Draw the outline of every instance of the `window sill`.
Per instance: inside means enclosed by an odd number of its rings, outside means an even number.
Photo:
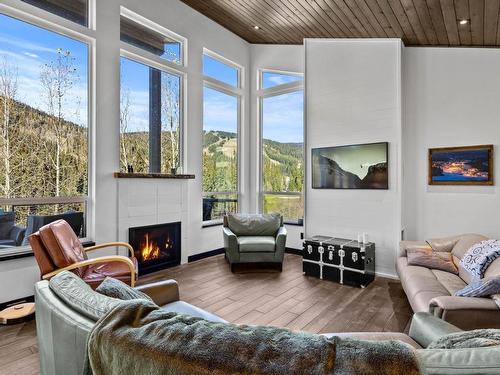
[[[115,178],[145,178],[168,179],[195,179],[195,175],[189,174],[178,174],[172,175],[174,174],[154,173],[136,173],[118,172],[114,172],[114,174],[113,174]]]
[[[303,223],[289,222],[284,221],[283,224],[286,225],[294,226],[303,227]]]
[[[202,228],[207,228],[216,226],[220,226],[224,224],[223,223],[222,219],[218,219],[216,220],[204,221],[202,224]]]
[[[21,258],[35,256],[30,246],[20,246],[18,247],[6,248],[0,249],[0,261],[6,261]],[[82,238],[81,242],[84,247],[87,247],[95,245],[95,242],[87,238]]]

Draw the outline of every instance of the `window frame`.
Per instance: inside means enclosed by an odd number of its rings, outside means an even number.
[[[206,192],[202,190],[202,200],[207,195],[236,195],[237,203],[237,212],[241,212],[241,169],[242,165],[241,150],[242,145],[241,136],[241,132],[244,121],[244,67],[206,48],[203,48],[202,61],[203,89],[208,88],[237,98],[237,151],[236,155],[237,177],[237,182],[236,191],[222,192]],[[214,78],[203,74],[203,56],[206,55],[237,70],[238,83],[236,87]],[[202,221],[202,227],[208,227],[222,224],[223,219],[214,219],[212,220]],[[204,130],[204,111],[202,111],[202,133]],[[203,185],[203,170],[202,172],[202,187]],[[203,148],[201,151],[203,159]],[[204,97],[202,102],[204,106]],[[202,211],[199,213],[202,215]]]
[[[120,15],[162,34],[164,30],[169,33],[167,36],[173,39],[172,34],[181,41],[181,50],[182,60],[180,65],[162,58],[150,52],[120,40],[120,58],[125,58],[137,63],[153,68],[165,73],[178,76],[180,80],[180,84],[179,103],[180,107],[179,136],[179,166],[181,170],[185,170],[186,150],[186,139],[185,135],[187,112],[187,40],[179,35],[121,6],[120,9]],[[118,151],[118,157],[120,157],[120,148]]]
[[[183,67],[185,68],[188,64],[188,56],[187,52],[188,48],[188,39],[158,24],[139,14],[134,12],[123,6],[120,6],[120,16],[125,18],[144,27],[173,40],[180,44],[180,56],[181,60],[179,64],[160,57],[140,48],[120,40],[121,50],[125,49],[130,51],[133,53],[140,55],[144,54],[144,57],[151,59],[151,60],[171,69],[183,71]]]
[[[96,43],[95,20],[95,0],[89,0],[89,26],[86,27],[30,4],[17,0],[4,0],[4,3],[0,4],[0,14],[11,17],[18,20],[64,36],[88,45],[87,66],[87,100],[88,104],[87,113],[87,140],[88,144],[87,161],[87,195],[81,196],[40,197],[0,198],[0,205],[22,205],[31,204],[35,205],[52,204],[81,203],[85,205],[85,219],[84,224],[86,231],[84,238],[80,238],[81,243],[93,240],[95,233],[95,187],[96,153],[95,146],[96,132],[95,128],[96,120]],[[11,249],[4,249],[0,258],[7,258],[32,254],[31,246],[18,246]]]
[[[277,87],[277,91],[281,91],[285,88],[291,86],[289,87],[294,87],[299,84],[303,85],[304,78],[304,74],[302,73],[288,71],[272,69],[259,69],[257,76],[257,83],[258,91],[262,96],[264,92],[272,91]],[[263,81],[264,81],[263,77],[264,73],[271,73],[299,77],[302,78],[296,81],[283,84],[277,85],[267,88],[263,88]]]
[[[258,193],[257,206],[258,212],[263,213],[264,207],[264,195],[291,196],[299,196],[304,198],[305,186],[305,172],[302,192],[272,192],[264,191],[263,161],[263,117],[264,99],[292,93],[302,91],[303,95],[305,87],[303,73],[291,72],[267,69],[259,69],[257,75],[258,79],[257,104],[258,117],[257,121],[258,133],[257,151],[259,156],[258,161],[257,179],[258,183]],[[283,84],[264,89],[262,87],[262,78],[264,72],[268,72],[298,76],[302,77],[302,80]],[[303,145],[304,149],[303,156],[303,164],[305,170],[305,122],[303,122]],[[302,226],[303,224],[284,220],[284,224]],[[305,110],[303,110],[303,116],[305,116]]]

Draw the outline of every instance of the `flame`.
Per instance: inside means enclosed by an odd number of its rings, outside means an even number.
[[[149,235],[148,232],[145,236],[145,245],[144,243],[141,249],[141,254],[143,261],[146,261],[158,258],[160,255],[160,248],[153,242],[149,243]]]

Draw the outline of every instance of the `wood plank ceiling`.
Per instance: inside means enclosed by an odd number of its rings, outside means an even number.
[[[186,4],[225,27],[249,42],[263,44],[302,44],[303,38],[401,38],[407,46],[500,46],[500,31],[499,22],[500,0],[202,0],[181,0]],[[461,24],[461,19],[468,22]]]

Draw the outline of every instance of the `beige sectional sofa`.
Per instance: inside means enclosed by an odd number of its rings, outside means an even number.
[[[488,238],[478,234],[464,234],[440,239],[435,239],[424,241],[401,241],[396,267],[399,276],[404,290],[414,312],[429,312],[456,326],[466,330],[480,328],[500,328],[500,308],[496,302],[500,301],[500,294],[493,298],[459,297],[454,296],[455,292],[465,287],[471,280],[470,275],[458,264],[466,252],[473,244]],[[451,252],[453,256],[453,260],[459,271],[458,275],[444,271],[417,266],[409,266],[406,257],[407,249],[420,248]],[[484,277],[500,276],[500,257],[490,265],[486,271]]]

